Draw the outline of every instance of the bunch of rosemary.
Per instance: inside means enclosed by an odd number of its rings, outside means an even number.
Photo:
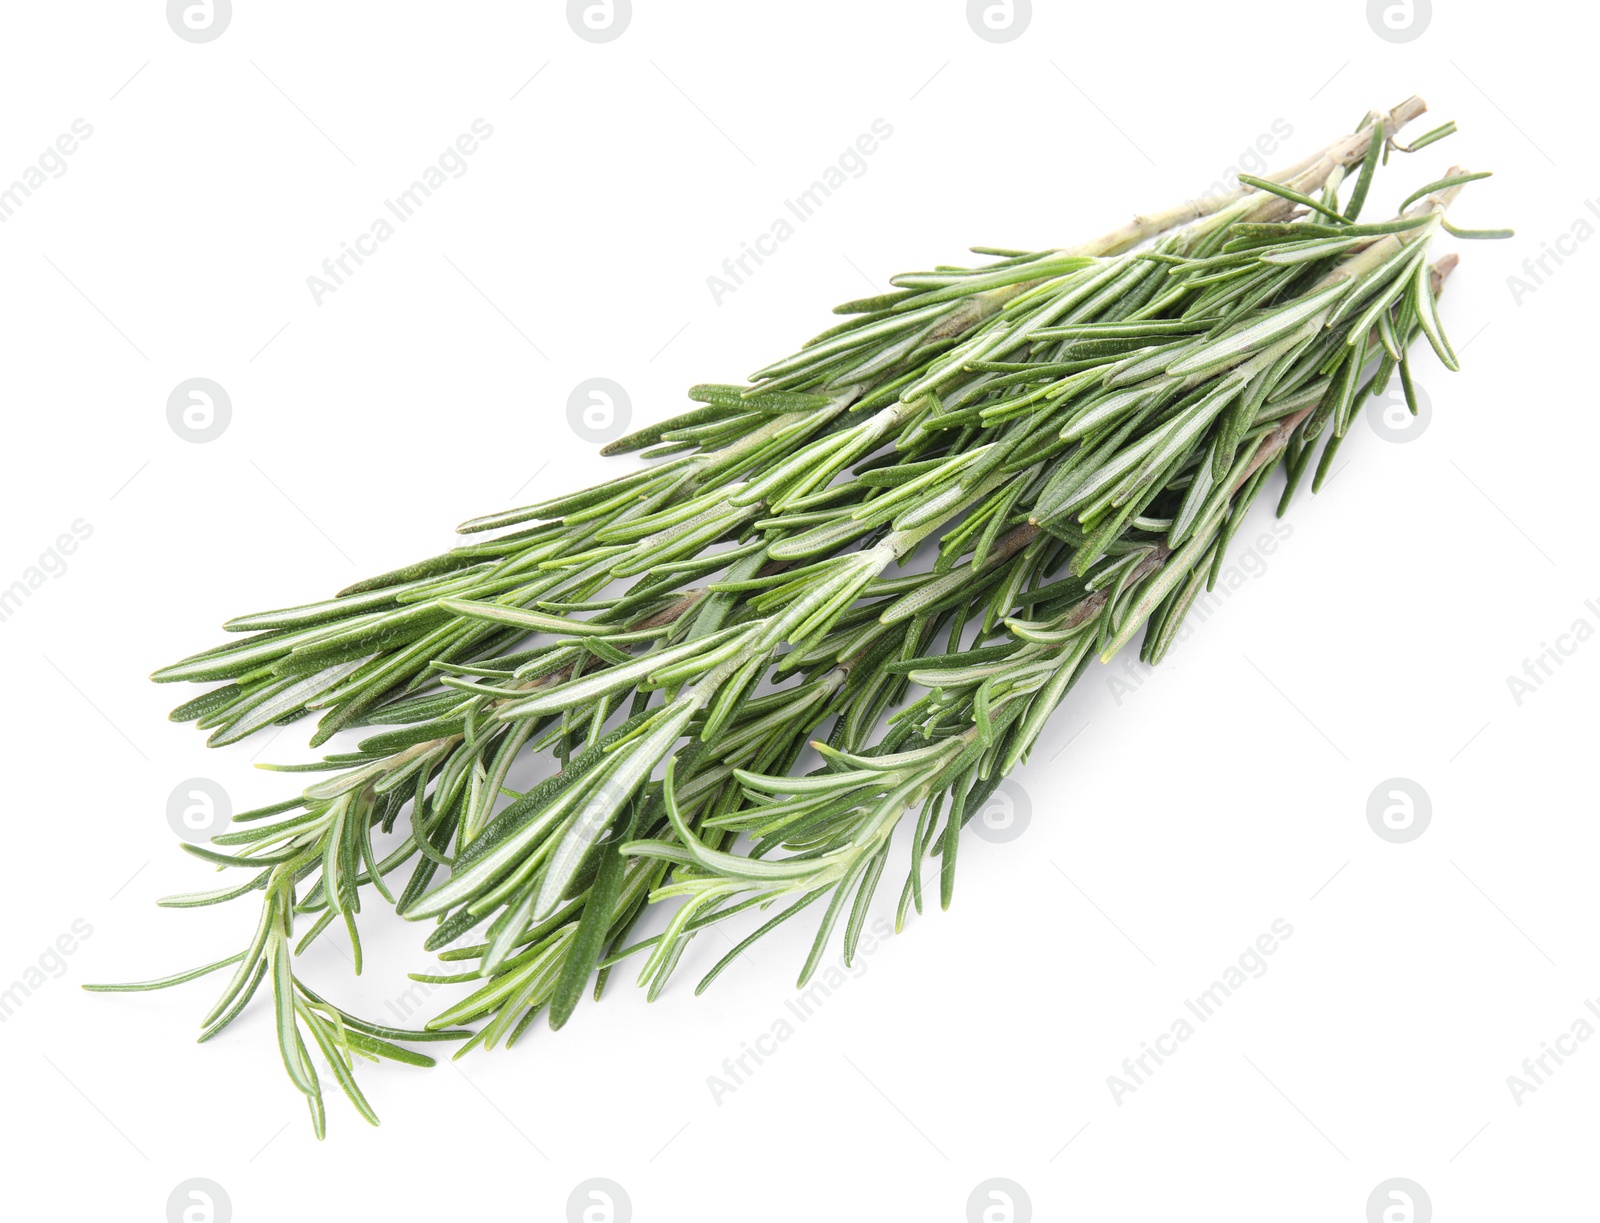
[[[1144,218],[1073,251],[979,250],[991,263],[897,276],[893,292],[837,308],[846,320],[738,385],[695,386],[696,408],[608,446],[658,461],[578,494],[465,523],[484,539],[348,588],[331,600],[229,621],[242,640],[185,659],[153,677],[219,684],[173,712],[223,744],[318,711],[317,746],[342,729],[366,728],[354,749],[286,770],[327,774],[284,802],[242,814],[197,857],[245,873],[239,884],[161,902],[191,908],[261,893],[255,934],[236,956],[158,981],[94,989],[156,989],[232,968],[200,1039],[223,1030],[269,977],[283,1064],[323,1133],[323,1104],[307,1033],[360,1113],[377,1121],[352,1075],[356,1055],[432,1064],[400,1042],[512,1043],[543,1012],[560,1028],[592,980],[598,998],[613,964],[641,955],[640,982],[657,996],[698,931],[752,908],[782,907],[704,974],[701,990],[751,941],[822,901],[803,984],[838,928],[852,956],[902,818],[916,812],[897,921],[922,906],[925,859],[939,858],[941,904],[951,902],[961,826],[1027,753],[1075,680],[1144,630],[1142,657],[1158,662],[1273,470],[1287,469],[1281,513],[1321,445],[1315,488],[1365,397],[1397,375],[1411,398],[1409,343],[1420,333],[1449,368],[1457,367],[1434,303],[1454,256],[1428,266],[1429,240],[1449,225],[1444,212],[1470,174],[1455,172],[1418,190],[1389,221],[1359,220],[1372,178],[1422,104],[1414,98],[1270,180],[1246,178],[1233,196]],[[338,922],[361,970],[360,910],[372,894],[431,928],[424,945],[450,967],[416,979],[478,986],[417,1032],[368,1023],[324,1000],[295,975],[293,955]],[[547,752],[560,767],[524,794],[505,789],[514,762]],[[809,745],[822,765],[797,773]]]

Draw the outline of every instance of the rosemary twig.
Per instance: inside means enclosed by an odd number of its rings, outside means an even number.
[[[1235,194],[1142,217],[1086,245],[895,277],[894,291],[838,308],[846,319],[740,385],[698,385],[693,409],[609,446],[659,461],[590,490],[464,523],[472,542],[311,604],[229,621],[241,639],[164,668],[154,678],[221,684],[174,711],[224,743],[317,712],[316,746],[343,728],[369,732],[293,800],[245,813],[197,857],[249,873],[247,883],[163,902],[189,908],[262,893],[257,934],[238,957],[131,988],[162,988],[233,966],[201,1039],[224,1029],[270,975],[282,1061],[322,1132],[321,1095],[306,1033],[362,1115],[376,1120],[352,1077],[353,1054],[427,1063],[397,1042],[466,1037],[461,1050],[514,1042],[541,1013],[561,1027],[593,979],[597,997],[612,966],[639,954],[641,982],[658,995],[698,931],[750,909],[784,906],[704,976],[702,990],[751,941],[807,909],[820,916],[802,982],[839,928],[852,956],[902,817],[918,812],[898,920],[922,906],[922,866],[939,857],[941,904],[951,902],[961,826],[1028,751],[1083,670],[1145,632],[1142,657],[1158,662],[1273,469],[1290,473],[1281,512],[1321,439],[1319,483],[1363,396],[1410,375],[1408,345],[1419,332],[1450,369],[1456,364],[1433,301],[1452,260],[1424,261],[1465,173],[1428,184],[1388,223],[1358,220],[1377,166],[1422,104],[1414,98],[1271,179],[1245,179]],[[415,1032],[366,1025],[312,993],[292,972],[292,955],[335,923],[346,929],[361,971],[359,912],[368,887],[410,919],[436,921],[425,944],[478,989]],[[502,801],[514,763],[548,753],[561,768],[529,791]],[[635,940],[642,913],[674,903],[662,932]],[[795,774],[809,744],[823,755],[820,770]]]

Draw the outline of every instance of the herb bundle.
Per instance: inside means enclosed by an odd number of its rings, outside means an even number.
[[[940,904],[951,903],[961,828],[1030,749],[1076,679],[1144,631],[1141,657],[1159,662],[1273,470],[1287,471],[1281,514],[1317,455],[1317,487],[1363,401],[1399,376],[1414,410],[1409,345],[1419,335],[1455,369],[1434,301],[1455,257],[1427,263],[1433,235],[1500,236],[1453,229],[1444,213],[1470,175],[1456,170],[1414,193],[1391,220],[1359,220],[1371,181],[1392,150],[1410,151],[1451,133],[1450,124],[1402,147],[1396,133],[1424,109],[1414,98],[1271,179],[1244,178],[1233,195],[1145,217],[1078,249],[1032,252],[976,248],[990,263],[897,276],[892,292],[837,307],[845,320],[739,385],[695,386],[693,410],[609,445],[656,461],[589,490],[463,524],[475,541],[310,604],[229,621],[240,639],[160,670],[154,679],[216,684],[172,713],[231,744],[267,726],[318,714],[312,745],[360,728],[355,748],[285,770],[320,774],[295,797],[244,814],[195,856],[242,875],[235,885],[162,901],[181,908],[260,895],[259,921],[242,952],[186,973],[116,989],[156,989],[232,968],[200,1039],[224,1030],[269,979],[282,1062],[323,1133],[323,1101],[308,1036],[361,1114],[377,1121],[352,1075],[356,1056],[432,1064],[408,1043],[459,1039],[459,1051],[514,1043],[542,1013],[556,1028],[627,959],[654,998],[701,930],[754,908],[773,914],[703,975],[702,990],[751,942],[809,908],[817,921],[802,984],[837,932],[852,956],[903,821],[912,827],[896,925],[921,906],[928,858],[938,859]],[[337,923],[361,971],[360,911],[373,896],[431,928],[424,942],[443,967],[415,979],[477,987],[418,1031],[366,1023],[313,992],[294,971],[294,955]],[[525,793],[506,789],[516,762],[547,754],[559,767]]]

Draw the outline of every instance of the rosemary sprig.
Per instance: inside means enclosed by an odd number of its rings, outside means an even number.
[[[921,905],[924,859],[941,858],[941,903],[950,903],[961,824],[1035,742],[1049,716],[1094,657],[1108,658],[1146,627],[1143,656],[1157,662],[1273,469],[1290,473],[1280,513],[1323,436],[1319,482],[1363,395],[1410,373],[1407,346],[1419,331],[1454,369],[1433,298],[1454,257],[1428,271],[1426,252],[1466,174],[1428,184],[1388,223],[1359,221],[1369,186],[1400,128],[1424,108],[1414,98],[1271,179],[1248,179],[1232,197],[1145,217],[1071,251],[1001,252],[993,263],[897,276],[894,292],[838,307],[847,319],[740,385],[693,387],[697,408],[611,444],[661,461],[587,491],[464,523],[464,533],[506,532],[353,586],[331,600],[229,621],[243,639],[164,668],[154,678],[222,683],[174,711],[223,743],[319,711],[314,746],[345,727],[375,730],[294,799],[244,814],[197,857],[250,873],[244,884],[163,902],[193,908],[263,892],[258,931],[238,957],[130,989],[161,988],[234,966],[201,1039],[225,1028],[271,974],[281,1058],[322,1132],[322,1097],[303,1033],[309,1033],[359,1112],[376,1121],[351,1074],[354,1053],[427,1063],[395,1041],[469,1037],[460,1050],[514,1042],[542,1012],[561,1027],[593,978],[597,998],[614,963],[642,953],[641,982],[658,995],[698,931],[751,908],[789,901],[739,948],[825,898],[804,981],[840,923],[851,956],[902,816],[919,811],[898,919]],[[367,887],[411,919],[437,921],[425,945],[463,970],[421,978],[480,985],[417,1033],[377,1028],[332,1007],[294,977],[291,955],[338,922],[361,960],[358,913]],[[548,751],[561,770],[502,806],[512,763]],[[649,905],[678,902],[662,934],[629,942]],[[800,756],[824,726],[822,770],[795,776]],[[386,879],[410,861],[409,881],[392,891]]]

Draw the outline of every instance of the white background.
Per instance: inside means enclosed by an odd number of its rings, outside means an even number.
[[[1394,46],[1375,35],[1361,5],[1037,5],[1023,36],[999,46],[976,37],[959,3],[638,4],[622,38],[595,46],[575,36],[559,4],[237,3],[229,29],[205,46],[180,41],[152,2],[7,6],[0,56],[0,182],[18,176],[81,117],[94,132],[0,227],[7,405],[0,586],[17,579],[79,518],[93,533],[1,628],[9,875],[0,930],[0,985],[19,977],[80,918],[93,932],[1,1026],[8,1218],[163,1220],[173,1186],[203,1176],[225,1187],[237,1220],[363,1217],[562,1219],[574,1184],[601,1175],[626,1187],[636,1220],[964,1219],[972,1187],[998,1175],[1024,1186],[1038,1220],[1198,1217],[1361,1221],[1378,1182],[1401,1175],[1425,1187],[1438,1220],[1580,1217],[1595,1136],[1600,1041],[1590,1041],[1519,1105],[1505,1081],[1600,996],[1593,889],[1596,642],[1586,642],[1519,705],[1506,680],[1580,618],[1600,629],[1591,475],[1595,450],[1592,292],[1600,243],[1583,245],[1519,303],[1506,279],[1571,228],[1592,196],[1591,10],[1440,6],[1420,39]],[[1118,663],[1084,678],[1021,775],[1033,822],[1009,845],[966,840],[954,909],[913,919],[734,1093],[714,1102],[706,1078],[783,1014],[809,934],[788,926],[698,1000],[690,987],[725,944],[702,944],[649,1011],[625,973],[564,1031],[428,1072],[385,1065],[362,1077],[384,1127],[371,1131],[334,1092],[326,1143],[315,1143],[260,1004],[213,1045],[191,1043],[217,981],[152,995],[89,996],[80,983],[154,976],[232,953],[255,921],[250,909],[159,911],[156,897],[213,885],[166,826],[166,795],[185,777],[217,778],[241,809],[294,785],[249,763],[306,759],[305,726],[217,752],[163,715],[189,692],[147,684],[150,669],[217,640],[226,616],[305,600],[446,546],[453,523],[615,472],[566,423],[568,391],[595,375],[627,387],[637,422],[679,411],[692,381],[737,379],[828,324],[827,309],[900,271],[963,260],[965,245],[1063,246],[1205,190],[1280,118],[1294,131],[1275,161],[1294,160],[1415,91],[1462,133],[1386,171],[1373,213],[1457,161],[1498,173],[1462,193],[1459,224],[1517,227],[1511,242],[1467,244],[1442,303],[1464,370],[1418,356],[1433,420],[1412,445],[1355,427],[1330,486],[1292,507],[1289,536],[1157,672]],[[347,284],[316,304],[306,280],[479,117],[494,136]],[[376,1017],[430,957],[381,904],[370,908],[368,973],[352,980],[333,932],[307,956],[306,977],[339,1002]],[[894,135],[745,285],[716,305],[705,281],[879,117]],[[1294,927],[1268,965],[1137,1091],[1115,1102],[1106,1082],[1278,917]],[[167,393],[197,375],[227,388],[234,416],[220,439],[196,446],[168,428]],[[1411,844],[1387,844],[1366,823],[1367,795],[1399,775],[1431,795],[1432,825]]]

